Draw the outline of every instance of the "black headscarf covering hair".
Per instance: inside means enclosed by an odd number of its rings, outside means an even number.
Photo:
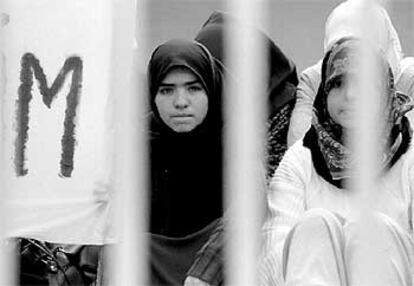
[[[287,136],[291,114],[296,101],[296,87],[298,83],[296,68],[294,64],[270,38],[259,30],[257,32],[263,40],[265,44],[267,61],[269,63],[267,73],[267,104],[268,110],[267,133],[267,177],[270,178],[273,174],[284,154],[287,148]],[[237,23],[237,19],[226,13],[214,11],[209,17],[196,36],[195,40],[205,45],[216,59],[220,62],[223,67],[228,68],[225,53],[224,38],[229,28],[229,24],[233,23]],[[255,94],[251,96],[259,96],[259,94]]]
[[[296,68],[294,64],[270,38],[259,30],[257,30],[265,44],[267,53],[268,71],[267,70],[268,81],[269,116],[272,117],[274,113],[284,106],[288,102],[295,99],[296,91],[286,86],[291,86],[295,87],[298,83]],[[237,19],[226,13],[214,11],[210,16],[194,39],[206,46],[214,57],[220,61],[224,66],[228,67],[225,52],[224,41],[225,33],[228,31],[230,22],[236,22]]]
[[[196,232],[222,215],[222,156],[221,127],[222,123],[221,108],[221,102],[222,84],[220,71],[211,55],[206,48],[199,43],[175,39],[167,42],[157,47],[152,54],[148,68],[148,79],[151,114],[151,140],[150,144],[151,152],[151,221],[150,229],[152,233],[160,234],[172,237],[181,237]],[[188,69],[198,78],[206,91],[208,99],[208,109],[206,117],[200,125],[190,132],[178,133],[169,128],[161,119],[156,108],[155,99],[159,86],[162,81],[171,70],[178,67]]]
[[[333,120],[328,111],[327,102],[328,95],[337,80],[343,81],[346,76],[356,72],[352,63],[356,61],[361,44],[360,40],[353,38],[342,38],[334,44],[330,50],[326,53],[322,63],[321,82],[314,103],[314,111],[311,128],[304,137],[304,146],[311,150],[313,164],[317,172],[329,182],[339,187],[343,187],[343,179],[348,178],[350,174],[349,170],[352,164],[352,153],[344,144],[342,127]],[[393,75],[391,69],[380,51],[373,49],[383,80],[385,93],[379,98],[383,103],[383,110],[386,121],[383,136],[385,149],[384,156],[383,169],[391,167],[408,148],[411,137],[411,129],[404,114],[411,109],[410,99],[406,95],[395,92]]]

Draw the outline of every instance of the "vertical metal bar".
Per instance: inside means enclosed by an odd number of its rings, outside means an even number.
[[[14,247],[11,242],[7,237],[7,227],[6,225],[7,219],[11,214],[7,212],[6,207],[7,198],[9,195],[9,191],[6,187],[4,173],[5,168],[4,163],[5,165],[4,133],[3,124],[0,124],[0,285],[16,285],[16,278],[15,257]],[[3,98],[5,90],[6,78],[6,71],[5,58],[2,51],[6,44],[4,35],[0,35],[0,80],[0,122],[2,122],[4,113]],[[0,30],[7,24],[8,19],[6,14],[1,14]],[[7,1],[1,1],[0,6],[0,13],[7,11]]]
[[[365,210],[370,207],[369,204],[370,191],[374,185],[374,176],[373,172],[377,167],[376,160],[379,154],[375,152],[375,148],[371,148],[378,145],[380,124],[378,96],[373,87],[374,83],[379,80],[379,74],[375,67],[374,56],[370,51],[370,46],[373,47],[376,43],[375,39],[371,38],[373,33],[370,32],[370,26],[374,17],[372,7],[373,3],[369,0],[360,0],[360,12],[355,14],[356,20],[361,28],[361,38],[362,46],[359,52],[358,62],[352,63],[358,66],[359,73],[356,81],[350,83],[358,87],[355,92],[362,95],[357,97],[357,109],[356,120],[358,123],[353,134],[351,132],[351,145],[355,153],[355,158],[358,160],[356,166],[355,179],[352,185],[359,201],[358,207]]]
[[[379,4],[374,0],[360,0],[360,12],[355,15],[360,24],[362,45],[358,59],[357,68],[360,72],[356,81],[351,83],[358,85],[354,91],[358,95],[356,101],[357,110],[356,115],[356,127],[350,139],[352,148],[356,161],[356,168],[351,181],[351,191],[355,193],[354,218],[364,227],[360,228],[359,253],[364,253],[363,257],[359,257],[358,265],[353,265],[354,269],[358,269],[361,274],[357,283],[375,285],[382,285],[386,279],[381,274],[386,272],[381,269],[385,266],[382,262],[387,260],[379,249],[382,237],[373,213],[375,207],[378,188],[376,180],[379,175],[379,161],[381,157],[381,142],[381,132],[386,124],[381,112],[381,102],[376,83],[383,79],[371,48],[378,48],[378,40],[374,39],[373,25],[378,14],[373,5]]]
[[[112,66],[111,95],[118,98],[116,109],[117,132],[116,139],[116,186],[114,191],[116,195],[115,206],[117,232],[119,239],[115,247],[114,259],[109,259],[112,264],[112,276],[109,280],[109,285],[147,285],[146,270],[146,243],[145,234],[147,222],[146,201],[146,191],[147,157],[145,132],[146,128],[144,113],[144,89],[142,81],[143,77],[135,73],[133,62],[140,64],[140,57],[134,58],[136,19],[141,20],[145,12],[145,1],[125,0],[112,0]],[[143,27],[139,24],[138,29],[139,44],[143,45],[142,36]]]
[[[226,40],[227,45],[226,54],[229,60],[229,69],[232,73],[233,79],[225,96],[225,120],[226,180],[228,188],[226,192],[226,200],[230,215],[230,222],[228,232],[227,258],[228,280],[228,285],[257,285],[257,262],[259,250],[260,232],[260,214],[259,205],[260,179],[262,175],[259,170],[262,157],[264,118],[265,87],[264,78],[264,59],[265,53],[257,32],[254,28],[258,20],[263,20],[259,4],[263,1],[241,0],[230,0],[228,4],[229,11],[240,21],[233,26],[231,24]]]

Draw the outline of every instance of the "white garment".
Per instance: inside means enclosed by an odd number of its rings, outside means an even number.
[[[414,245],[411,236],[388,217],[380,213],[367,213],[361,218],[347,220],[325,209],[310,209],[301,219],[290,232],[285,244],[283,261],[286,286],[304,286],[308,285],[329,286],[335,285],[342,286],[354,285],[399,286],[412,286],[412,270],[414,257],[413,253]]]
[[[287,141],[288,147],[292,146],[295,142],[301,139],[309,128],[310,128],[313,110],[313,103],[317,93],[321,78],[321,69],[322,61],[319,61],[318,63],[306,69],[300,74],[298,86],[296,95],[297,97],[294,109],[293,109],[291,117],[290,122]]]
[[[303,146],[303,141],[298,141],[288,150],[270,182],[270,187],[268,193],[268,199],[270,215],[263,228],[264,236],[264,256],[261,268],[262,284],[267,285],[282,285],[282,256],[285,240],[289,232],[304,214],[308,210],[315,208],[321,208],[336,213],[345,218],[352,216],[354,203],[353,192],[337,188],[318,175],[313,165],[310,150]],[[413,150],[411,149],[403,155],[387,173],[380,179],[376,197],[371,202],[375,211],[385,214],[398,224],[404,230],[412,235],[412,200],[414,189],[414,165]]]

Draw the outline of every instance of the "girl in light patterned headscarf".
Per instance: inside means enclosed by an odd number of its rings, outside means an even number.
[[[358,15],[365,17],[368,12],[372,16],[369,37],[375,46],[379,48],[385,56],[393,72],[396,89],[407,94],[405,87],[408,81],[402,76],[403,72],[401,67],[401,63],[403,56],[399,38],[387,12],[382,6],[376,4],[368,6],[364,6],[364,1],[357,1],[349,0],[343,2],[336,7],[327,18],[325,26],[324,47],[324,54],[328,51],[336,41],[342,38],[351,37],[360,38],[364,33],[361,28]],[[312,105],[315,98],[321,77],[321,73],[320,75],[322,59],[318,63],[305,69],[300,76],[297,92],[297,100],[294,108],[288,133],[288,146],[290,146],[298,140],[302,138],[311,125],[312,109]]]
[[[345,142],[344,136],[358,124],[355,119],[356,98],[364,94],[355,94],[354,79],[358,72],[353,64],[359,55],[361,45],[360,41],[352,38],[343,38],[332,45],[322,61],[321,83],[314,104],[312,126],[301,141],[297,142],[287,151],[271,181],[268,195],[270,215],[264,227],[265,244],[263,262],[261,267],[262,284],[269,285],[348,285],[378,285],[377,278],[386,285],[411,285],[414,262],[414,247],[412,236],[414,181],[413,175],[414,167],[413,152],[409,150],[411,138],[411,130],[408,120],[404,115],[412,106],[408,97],[395,91],[392,71],[382,52],[372,51],[379,64],[378,69],[380,76],[377,82],[369,83],[375,86],[385,122],[381,137],[385,147],[381,157],[380,170],[372,170],[376,175],[375,196],[369,198],[375,211],[372,216],[381,234],[381,239],[377,241],[376,250],[385,256],[377,262],[380,269],[375,277],[361,270],[361,258],[367,255],[362,249],[368,247],[359,230],[365,227],[360,220],[355,220],[355,193],[346,188],[344,181],[355,175],[352,171],[354,167],[354,155]]]
[[[343,131],[344,127],[335,116],[329,113],[328,98],[331,90],[345,85],[345,82],[349,76],[353,75],[358,72],[351,69],[350,64],[351,58],[357,58],[359,41],[351,39],[343,38],[334,44],[330,51],[326,54],[322,67],[322,81],[318,90],[314,104],[314,115],[312,119],[312,127],[305,137],[305,146],[309,146],[312,151],[313,144],[309,138],[309,133],[316,131],[318,145],[330,174],[327,178],[328,181],[334,180],[340,180],[349,176],[347,169],[351,168],[350,164],[351,158],[349,149],[344,144]],[[407,149],[409,141],[409,136],[402,136],[409,133],[409,125],[404,115],[412,106],[408,104],[410,100],[405,94],[397,93],[394,86],[394,80],[391,68],[385,60],[381,57],[381,67],[384,71],[383,74],[388,73],[388,77],[384,81],[384,88],[387,92],[379,100],[383,103],[384,109],[384,116],[387,120],[385,129],[382,137],[385,141],[386,147],[383,156],[383,167],[389,167],[399,159],[394,157],[404,141],[405,150]],[[315,167],[321,170],[321,162]],[[408,130],[405,134],[404,130]]]

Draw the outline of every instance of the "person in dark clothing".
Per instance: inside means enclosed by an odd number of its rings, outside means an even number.
[[[257,31],[265,43],[267,68],[266,72],[267,76],[266,82],[268,83],[267,90],[267,139],[266,174],[268,179],[272,176],[287,149],[287,134],[289,126],[291,113],[295,104],[296,98],[296,87],[298,83],[296,68],[294,64],[268,36],[261,32]],[[209,240],[197,254],[197,258],[187,274],[186,286],[205,285],[218,285],[222,284],[224,280],[223,267],[223,235],[227,219],[226,217],[220,221]],[[229,23],[233,22],[238,25],[237,20],[230,15],[220,12],[213,12],[197,34],[195,40],[205,45],[213,55],[221,64],[224,68],[228,67],[225,54],[224,37],[229,28]],[[231,70],[227,71],[231,74]]]
[[[286,150],[286,134],[292,109],[296,99],[296,87],[298,83],[296,68],[294,64],[272,40],[266,35],[260,31],[257,31],[264,43],[267,54],[266,61],[268,64],[266,72],[267,76],[267,111],[268,115],[267,120],[268,127],[267,170],[267,175],[271,177]],[[229,28],[229,24],[234,21],[237,25],[237,20],[230,15],[222,12],[213,12],[197,34],[195,40],[205,45],[216,59],[226,68],[228,68],[224,44],[224,37]]]
[[[151,285],[182,285],[187,271],[193,262],[196,253],[207,240],[211,232],[216,226],[216,220],[222,216],[222,117],[221,113],[222,75],[217,63],[207,49],[201,44],[191,41],[174,39],[159,46],[154,50],[148,65],[148,77],[150,104],[150,160],[151,188],[150,237]]]

